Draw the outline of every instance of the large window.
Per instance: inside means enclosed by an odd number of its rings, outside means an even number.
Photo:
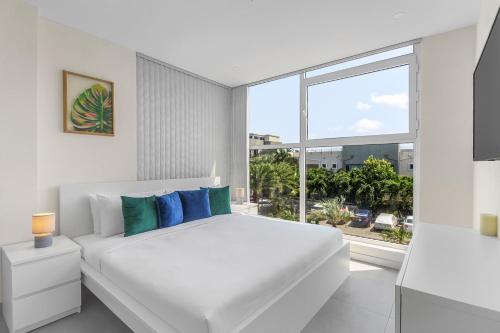
[[[397,48],[382,52],[376,53],[366,56],[351,60],[340,62],[329,66],[325,66],[314,70],[309,71],[305,73],[307,78],[338,71],[347,69],[379,61],[414,53],[414,49],[413,45]]]
[[[411,226],[405,225],[405,221],[412,220],[413,212],[413,170],[409,170],[408,166],[413,164],[414,154],[413,144],[376,144],[372,145],[356,145],[337,147],[310,148],[306,150],[306,220],[310,223],[335,226],[348,235],[379,240],[398,241],[398,235],[393,235],[389,230],[398,231],[399,226],[408,231]],[[332,169],[321,167],[326,164],[326,166],[334,164],[338,165],[340,169]],[[400,239],[402,243],[408,242],[410,235],[403,233],[406,238]]]
[[[249,107],[251,111],[249,131],[250,146],[261,145],[269,145],[285,143],[298,143],[300,140],[300,117],[299,113],[300,103],[300,76],[296,75],[254,86],[248,90]]]
[[[299,161],[299,149],[275,149],[253,150],[250,152],[249,179],[251,189],[250,193],[252,202],[257,203],[257,209],[259,214],[272,217],[277,217],[288,220],[295,221],[299,221],[300,212]]]
[[[417,64],[414,44],[400,47],[299,73],[291,76],[250,86],[248,90],[249,101],[250,191],[252,200],[258,204],[260,214],[297,221],[328,225],[342,229],[348,235],[406,244],[411,236],[413,217],[413,185],[416,127]]]
[[[313,85],[308,87],[308,139],[351,137],[359,136],[409,133],[409,113],[408,78],[409,66],[405,65],[375,72]]]

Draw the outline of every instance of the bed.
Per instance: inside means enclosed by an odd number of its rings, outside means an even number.
[[[84,284],[135,332],[200,333],[237,332],[300,332],[347,277],[349,273],[349,246],[337,229],[242,214],[221,215],[127,237],[119,235],[105,238],[93,234],[88,204],[85,199],[89,194],[102,192],[113,194],[154,190],[159,187],[183,189],[217,185],[219,178],[199,178],[195,179],[68,185],[61,187],[60,196],[61,233],[73,238],[82,248],[81,266]],[[86,216],[77,216],[74,212],[79,212]]]

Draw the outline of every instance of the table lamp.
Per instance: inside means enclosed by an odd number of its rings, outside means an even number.
[[[237,204],[243,204],[244,192],[245,194],[244,188],[235,188],[235,195]]]
[[[52,246],[53,238],[52,234],[55,230],[55,213],[39,213],[37,214],[33,214],[32,219],[32,232],[34,235],[34,248],[43,248]]]

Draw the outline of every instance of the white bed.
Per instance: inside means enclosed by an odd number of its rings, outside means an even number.
[[[204,333],[227,332],[299,332],[347,277],[349,268],[349,247],[337,229],[283,221],[241,214],[233,214],[213,217],[124,238],[120,235],[104,238],[91,234],[86,235],[70,234],[82,247],[82,268],[84,284],[136,332],[159,332]],[[72,230],[63,219],[68,214],[63,214],[72,204],[64,201],[66,189],[61,191],[61,229]],[[83,194],[90,193],[87,187],[82,191],[80,187],[76,190],[69,188],[74,198],[76,191]],[[209,185],[206,178],[192,181],[203,186]],[[177,188],[186,188],[192,185],[181,186],[177,184]],[[127,188],[130,193],[138,188]],[[217,183],[217,178],[208,182]]]

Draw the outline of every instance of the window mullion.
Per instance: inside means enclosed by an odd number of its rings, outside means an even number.
[[[299,214],[301,222],[306,222],[306,156],[306,152],[305,143],[307,140],[307,121],[308,117],[307,108],[307,87],[305,81],[305,73],[302,73],[300,77],[300,143],[299,166],[299,176],[300,180],[299,185],[300,198],[299,203]]]

